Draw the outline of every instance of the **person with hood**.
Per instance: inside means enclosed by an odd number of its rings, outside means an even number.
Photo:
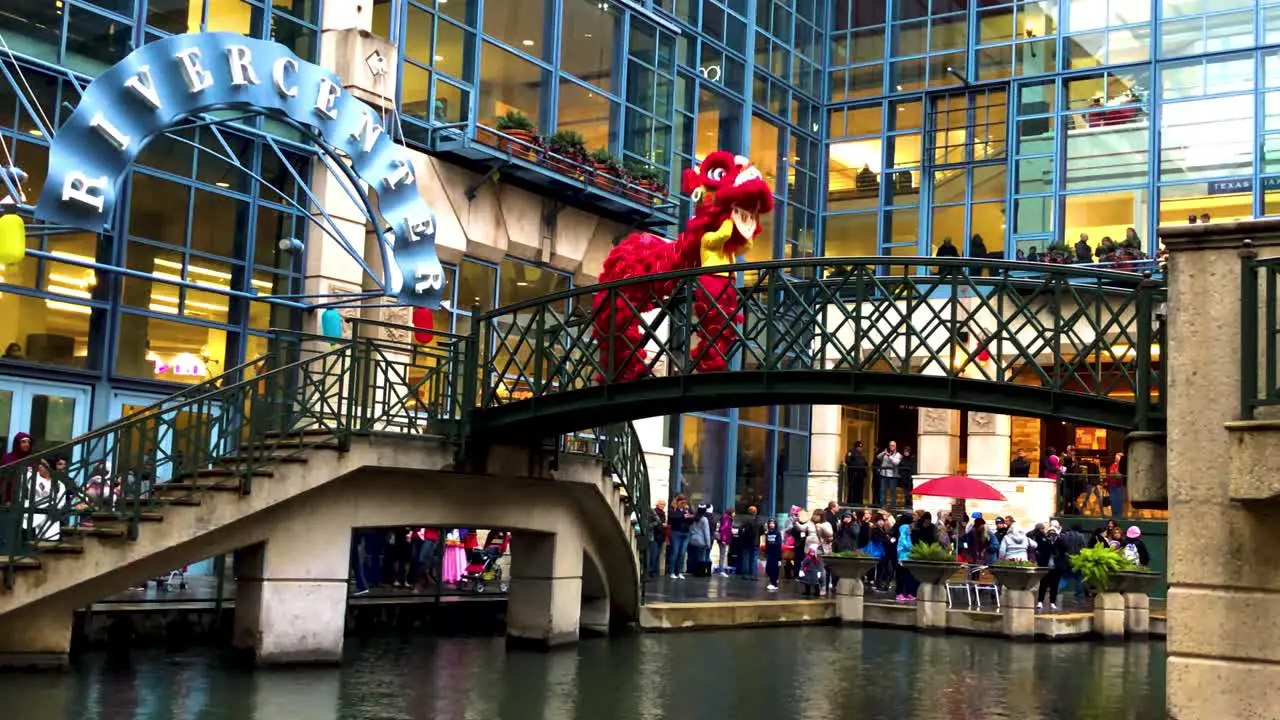
[[[742,523],[739,529],[739,538],[740,548],[738,576],[743,579],[758,581],[758,550],[762,531],[761,520],[756,506],[750,506],[747,512],[748,516]]]
[[[845,456],[846,490],[846,502],[853,504],[860,504],[865,502],[865,484],[868,466],[861,441],[857,441]]]
[[[826,579],[825,570],[816,547],[810,544],[805,552],[805,556],[800,565],[799,576],[803,589],[803,597],[821,597]]]
[[[1028,561],[1028,552],[1035,549],[1035,542],[1027,536],[1020,526],[1015,523],[1009,527],[1000,545],[999,555],[1001,559],[1012,561]]]
[[[719,553],[718,572],[726,577],[730,576],[729,568],[730,550],[734,540],[736,510],[730,506],[721,516],[719,520],[716,537]]]
[[[1142,538],[1141,529],[1137,526],[1130,526],[1125,533],[1125,539],[1121,549],[1122,555],[1128,560],[1138,566],[1147,567],[1150,561],[1149,552]]]
[[[877,560],[874,585],[882,591],[886,591],[893,576],[891,554],[893,549],[883,515],[876,513],[870,532],[870,539],[866,549],[868,555]]]
[[[696,565],[692,573],[696,576],[710,575],[710,552],[712,540],[711,526],[707,506],[699,505],[690,526],[689,535],[689,552]]]
[[[1061,541],[1055,520],[1048,528],[1042,523],[1038,523],[1028,537],[1034,542],[1035,559],[1038,567],[1047,568],[1049,572],[1041,578],[1038,593],[1037,610],[1042,610],[1046,592],[1050,599],[1050,610],[1058,610],[1056,603],[1061,577],[1061,564],[1065,555],[1062,550]]]
[[[963,562],[975,565],[990,565],[995,545],[989,532],[984,518],[976,518],[974,522],[972,529],[964,535],[958,555]]]
[[[896,584],[898,591],[896,598],[898,602],[907,602],[914,601],[920,585],[902,563],[909,559],[910,554],[913,544],[912,532],[913,528],[910,518],[904,514],[899,520],[896,526],[898,530],[896,577]]]
[[[5,453],[0,459],[0,466],[6,466],[24,459],[31,454],[33,441],[30,435],[20,431],[14,436],[11,451]],[[16,470],[12,470],[0,479],[0,501],[6,504],[13,503],[18,493]]]

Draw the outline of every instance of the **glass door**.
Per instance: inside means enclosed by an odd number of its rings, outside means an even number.
[[[12,449],[12,437],[21,432],[31,435],[33,452],[43,451],[65,443],[88,432],[90,403],[89,387],[11,379],[0,380],[0,436],[3,440],[6,451]]]
[[[221,412],[216,406],[203,413],[192,410],[162,410],[134,427],[120,437],[120,451],[124,457],[136,458],[144,469],[144,482],[164,482],[183,477],[202,467],[210,466],[211,452],[216,454],[220,437],[216,422]],[[118,392],[113,395],[113,408],[116,418],[128,418],[163,400],[164,396]]]

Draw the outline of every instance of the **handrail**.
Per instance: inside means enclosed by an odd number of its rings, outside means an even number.
[[[906,266],[924,268],[954,268],[958,270],[998,270],[1014,279],[1031,281],[1032,277],[1013,275],[1011,273],[1027,273],[1031,276],[1069,276],[1074,278],[1113,282],[1119,284],[1138,284],[1145,275],[1119,270],[1082,265],[986,259],[915,256],[849,256],[774,260],[740,263],[715,267],[715,273],[745,273],[785,269]],[[705,275],[708,271],[701,266],[639,277],[622,279],[600,284],[580,286],[496,308],[481,314],[475,319],[482,321],[532,308],[561,302],[634,285],[650,283],[659,284]]]

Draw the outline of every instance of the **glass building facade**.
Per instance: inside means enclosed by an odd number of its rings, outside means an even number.
[[[651,166],[675,188],[681,171],[715,148],[746,154],[774,184],[777,204],[749,258],[931,254],[948,237],[967,253],[1013,258],[1053,243],[1119,241],[1131,227],[1149,255],[1156,252],[1155,228],[1207,213],[1214,221],[1280,214],[1280,0],[371,0],[371,30],[401,48],[395,96],[407,145],[430,154],[442,125],[477,139],[512,111],[525,115],[543,136],[565,129],[628,163]],[[60,440],[97,422],[262,353],[271,327],[298,327],[301,313],[271,298],[302,292],[307,255],[278,250],[279,239],[301,236],[312,149],[269,121],[254,119],[220,131],[189,129],[152,143],[131,174],[122,211],[108,234],[32,236],[27,260],[4,269],[0,287],[0,325],[0,419]],[[56,127],[89,79],[142,43],[167,34],[222,29],[280,41],[308,60],[320,59],[321,0],[14,0],[0,6],[0,28],[30,89],[44,118],[0,81],[0,133],[15,163],[32,174],[28,189],[39,188],[48,154],[43,128]],[[766,407],[669,418],[666,443],[674,450],[672,490],[720,507],[756,503],[774,511],[804,500],[810,415],[805,407]],[[571,274],[522,259],[465,258],[449,268],[450,310],[441,310],[435,327],[466,332],[472,312],[569,287]],[[644,210],[639,224],[673,231],[685,205]],[[217,156],[234,156],[286,195],[271,191]]]

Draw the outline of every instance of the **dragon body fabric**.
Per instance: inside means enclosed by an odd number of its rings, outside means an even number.
[[[733,265],[737,256],[747,253],[760,229],[759,216],[773,211],[772,189],[748,159],[723,150],[710,153],[696,169],[684,170],[681,190],[692,198],[694,208],[683,232],[672,242],[650,233],[634,233],[612,249],[606,259],[599,280],[603,283],[656,275],[677,270]],[[601,365],[607,377],[623,382],[642,378],[649,373],[641,315],[669,299],[677,283],[672,279],[656,279],[650,283],[629,283],[595,294],[593,331],[599,344]],[[696,372],[726,371],[742,318],[732,273],[708,272],[698,276],[689,321],[694,334],[691,355]]]

